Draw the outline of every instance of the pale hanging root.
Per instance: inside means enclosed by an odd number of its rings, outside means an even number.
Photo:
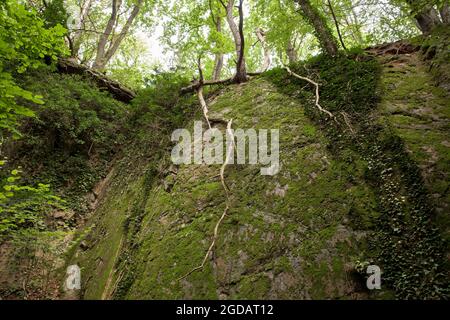
[[[231,128],[232,124],[232,119],[230,119],[227,124],[226,135],[230,140],[229,139],[230,143],[227,147],[227,153],[225,161],[222,166],[220,172],[220,176],[222,184],[224,189],[227,194],[227,201],[228,199],[228,193],[229,189],[227,185],[226,184],[224,177],[224,173],[226,166],[230,160],[230,159],[233,155],[235,145],[234,144],[234,135]]]
[[[338,124],[339,124],[336,118],[332,113],[325,109],[320,106],[319,101],[320,97],[319,92],[319,84],[314,81],[308,78],[299,75],[291,71],[289,67],[288,66],[284,66],[288,73],[293,76],[306,81],[314,85],[316,89],[315,90],[316,97],[315,104],[319,111],[326,113],[329,116]],[[347,113],[343,111],[339,112],[342,116],[346,125],[349,129],[352,135],[356,134],[355,133]]]
[[[208,116],[208,108],[205,100],[203,94],[203,86],[204,80],[202,68],[201,63],[201,56],[199,56],[198,59],[198,70],[200,79],[199,81],[199,85],[196,89],[197,94],[202,110],[205,119],[208,125],[209,129],[211,129],[211,125]]]
[[[316,106],[319,110],[320,111],[327,114],[329,117],[335,120],[335,118],[333,114],[327,110],[321,107],[321,106],[319,103],[320,96],[319,93],[319,84],[314,81],[306,77],[301,76],[291,71],[289,67],[288,66],[284,66],[284,67],[289,74],[295,77],[308,82],[314,85],[316,89],[315,90],[316,97],[315,104]]]
[[[214,234],[213,239],[207,252],[206,253],[202,262],[200,265],[194,268],[186,274],[177,280],[181,280],[185,278],[194,272],[203,269],[204,266],[210,254],[211,253],[216,241],[218,232],[218,229],[222,221],[225,217],[228,211],[229,207],[228,202],[222,215],[218,221],[214,229]]]
[[[232,119],[230,119],[227,124],[226,135],[231,138],[229,139],[230,143],[227,147],[227,153],[226,158],[220,170],[220,174],[221,182],[225,192],[226,198],[226,205],[224,210],[220,218],[217,222],[214,229],[213,239],[200,265],[194,268],[186,274],[177,280],[181,280],[185,278],[194,272],[203,269],[203,268],[215,245],[217,239],[219,227],[226,216],[228,212],[229,208],[230,197],[229,192],[229,188],[226,183],[224,176],[225,169],[230,160],[231,156],[233,155],[235,146],[234,141],[234,136],[231,129]]]
[[[211,129],[211,125],[208,116],[208,108],[203,95],[203,86],[199,86],[201,87],[197,88],[197,93],[200,104],[201,105],[204,117],[208,125],[209,129]]]

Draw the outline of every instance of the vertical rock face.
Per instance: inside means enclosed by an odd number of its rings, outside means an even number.
[[[432,75],[428,73],[429,66],[421,60],[420,53],[416,53],[397,56],[390,55],[381,59],[385,70],[382,80],[385,93],[380,108],[382,115],[381,119],[388,121],[404,142],[412,158],[417,162],[437,212],[438,225],[442,227],[445,238],[449,239],[450,233],[448,219],[448,214],[450,202],[450,191],[448,187],[450,156],[450,128],[448,124],[449,116],[449,94],[444,88],[436,87]]]
[[[288,77],[280,70],[239,85],[231,85],[215,93],[208,103],[211,123],[224,133],[226,120],[233,119],[233,129],[280,129],[280,172],[272,176],[260,175],[261,165],[228,165],[224,176],[230,191],[229,210],[219,229],[215,245],[203,268],[187,274],[201,264],[213,238],[214,228],[225,207],[226,198],[219,175],[220,165],[173,165],[170,160],[170,145],[161,145],[158,157],[155,150],[143,148],[141,142],[151,138],[152,132],[137,141],[115,170],[92,217],[91,228],[84,247],[76,252],[71,260],[82,268],[82,292],[84,298],[123,299],[262,299],[389,298],[397,293],[406,298],[414,288],[415,278],[410,279],[407,270],[418,267],[398,262],[398,253],[407,252],[400,259],[425,261],[439,256],[439,247],[430,241],[432,220],[437,223],[443,236],[448,240],[448,168],[449,158],[448,97],[446,91],[435,87],[419,52],[384,51],[377,58],[382,69],[379,81],[373,74],[363,85],[377,84],[381,101],[366,112],[365,97],[356,94],[350,86],[359,87],[344,74],[346,93],[360,98],[361,105],[355,104],[325,73],[321,75],[321,92],[324,105],[336,115],[345,114],[342,131],[330,131],[330,122],[322,123],[315,121],[310,106],[315,97],[306,89],[284,78],[284,88],[277,85],[273,77]],[[370,291],[366,289],[365,268],[369,263],[378,264],[387,272],[382,279],[382,290]],[[360,107],[368,123],[357,123],[356,107]],[[343,94],[345,110],[340,112],[333,105]],[[201,113],[186,123],[186,128],[192,131],[193,121],[202,119]],[[423,297],[437,297],[436,293],[426,290],[420,293]],[[359,66],[350,61],[352,75],[357,74]],[[400,282],[394,278],[403,273],[408,281]],[[410,246],[425,246],[422,253]],[[396,223],[404,218],[409,224]],[[137,162],[133,154],[142,155]],[[439,271],[435,270],[436,279],[440,279]],[[387,234],[384,246],[379,244]]]
[[[273,176],[260,176],[260,165],[229,165],[225,175],[232,199],[229,211],[219,230],[216,245],[204,268],[180,280],[181,277],[200,264],[212,239],[213,229],[225,206],[225,195],[218,176],[220,165],[180,165],[176,173],[169,172],[155,179],[148,192],[144,195],[145,165],[132,174],[137,178],[117,189],[113,188],[98,208],[94,218],[96,226],[92,239],[96,244],[74,258],[88,274],[85,278],[85,298],[142,298],[146,299],[169,298],[290,298],[365,297],[365,293],[353,279],[354,263],[365,237],[365,231],[352,227],[348,214],[353,211],[369,218],[375,212],[370,191],[361,178],[362,167],[334,160],[326,150],[327,140],[305,115],[301,101],[280,93],[268,80],[258,79],[244,85],[230,86],[209,104],[210,118],[233,119],[233,128],[280,129],[280,172]],[[123,223],[137,212],[142,212],[139,228],[132,234],[123,234]],[[126,247],[122,237],[134,239],[134,247]]]

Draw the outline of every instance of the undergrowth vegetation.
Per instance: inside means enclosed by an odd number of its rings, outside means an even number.
[[[11,239],[19,237],[28,232],[47,230],[45,222],[45,212],[51,210],[60,209],[64,209],[62,199],[53,195],[50,190],[49,185],[39,183],[35,188],[21,183],[20,171],[16,169],[12,169],[0,183],[0,243],[7,239]],[[0,161],[0,168],[3,171],[6,161]]]
[[[33,112],[35,116],[22,120],[20,128],[22,135],[20,139],[6,141],[4,151],[9,161],[1,164],[3,178],[0,213],[0,234],[12,235],[14,230],[20,231],[21,237],[14,237],[14,254],[18,259],[10,259],[12,269],[17,268],[17,275],[22,274],[23,268],[16,267],[28,258],[35,262],[34,253],[39,250],[49,255],[57,242],[58,231],[71,232],[86,220],[87,214],[94,209],[92,205],[99,195],[93,193],[95,185],[110,172],[114,163],[117,175],[125,176],[137,166],[153,164],[154,170],[147,169],[148,186],[158,173],[161,154],[170,143],[170,131],[182,125],[190,111],[186,109],[192,98],[180,98],[177,91],[189,81],[173,73],[162,73],[152,77],[151,84],[140,92],[131,104],[127,105],[116,100],[107,92],[100,91],[96,85],[87,78],[79,75],[58,74],[51,65],[20,76],[17,80],[23,88],[41,96],[45,104],[39,104],[22,101],[23,105]],[[144,213],[137,202],[131,209],[124,227],[129,236],[124,243],[124,257],[131,252],[128,248],[134,247],[134,236],[139,230],[139,222]],[[87,237],[91,235],[92,224],[82,232],[77,232],[67,252],[69,257],[75,248]],[[132,254],[129,259],[122,259],[123,263],[132,263]],[[14,291],[9,294],[23,294],[20,290]],[[56,190],[58,197],[49,191]],[[56,220],[53,216],[55,212],[59,216]],[[11,197],[13,191],[16,197]]]
[[[92,83],[88,80],[76,75],[65,75],[52,72],[50,68],[45,68],[34,73],[30,73],[21,78],[22,85],[29,90],[39,94],[43,97],[45,104],[39,105],[24,102],[27,107],[34,112],[37,116],[24,120],[21,128],[24,138],[13,142],[9,153],[12,161],[17,165],[21,165],[26,175],[26,181],[32,183],[37,181],[50,185],[64,195],[69,207],[79,212],[84,212],[89,208],[85,198],[86,193],[91,191],[95,183],[108,172],[108,164],[126,141],[125,137],[129,130],[127,123],[131,113],[130,107],[115,100],[106,92],[102,92]]]

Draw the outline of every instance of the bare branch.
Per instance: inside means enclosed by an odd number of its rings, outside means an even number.
[[[193,84],[190,85],[181,89],[180,92],[181,94],[185,94],[187,93],[196,91],[200,86],[213,85],[228,84],[232,82],[233,80],[232,78],[228,78],[228,79],[219,80],[215,80],[211,81],[212,80],[204,80],[202,84],[201,85],[199,81],[193,81]]]

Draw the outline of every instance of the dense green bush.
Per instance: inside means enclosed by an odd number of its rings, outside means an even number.
[[[0,1],[0,135],[1,139],[0,150],[4,147],[3,142],[5,137],[19,138],[21,134],[18,128],[21,119],[25,117],[34,117],[35,113],[25,105],[31,103],[38,105],[43,103],[42,96],[26,89],[17,82],[17,76],[29,71],[43,66],[47,63],[56,60],[57,56],[65,53],[64,35],[66,31],[61,25],[55,24],[50,28],[45,28],[43,20],[39,18],[34,10],[27,10],[21,2],[16,0]],[[0,241],[26,231],[40,230],[45,227],[44,222],[45,215],[52,207],[59,206],[60,199],[51,194],[49,185],[40,183],[35,187],[21,183],[20,172],[14,168],[7,168],[5,159],[0,158]]]
[[[108,171],[108,164],[126,140],[128,132],[127,124],[130,113],[130,107],[112,98],[109,93],[100,91],[96,85],[81,76],[53,73],[49,67],[40,69],[33,73],[22,76],[19,82],[25,89],[42,96],[45,103],[41,105],[23,101],[24,105],[34,112],[36,116],[23,121],[20,129],[23,133],[23,137],[11,144],[9,155],[14,164],[22,166],[25,173],[24,178],[26,182],[31,183],[38,181],[51,185],[67,198],[69,205],[74,209],[82,211],[87,209],[87,205],[84,199],[85,193],[91,191],[96,181]]]
[[[25,88],[42,96],[46,104],[28,106],[36,112],[37,118],[26,122],[23,127],[27,132],[27,137],[31,140],[25,142],[30,145],[29,150],[46,148],[57,149],[63,149],[67,152],[73,152],[111,154],[116,146],[124,142],[124,128],[129,111],[125,105],[112,98],[107,92],[101,92],[94,83],[77,75],[58,74],[41,70],[38,74],[30,74],[23,81]]]
[[[169,72],[153,75],[149,80],[148,86],[140,92],[138,96],[133,101],[133,116],[132,123],[155,123],[158,119],[171,126],[182,123],[189,112],[185,108],[191,105],[192,99],[191,95],[180,96],[180,89],[189,84],[189,80],[179,74]]]
[[[148,79],[148,85],[144,91],[134,100],[138,104],[145,100],[148,103],[159,105],[163,107],[169,108],[176,105],[176,104],[180,98],[180,89],[184,86],[189,85],[189,80],[182,75],[176,73],[170,72],[166,72],[153,75]]]

